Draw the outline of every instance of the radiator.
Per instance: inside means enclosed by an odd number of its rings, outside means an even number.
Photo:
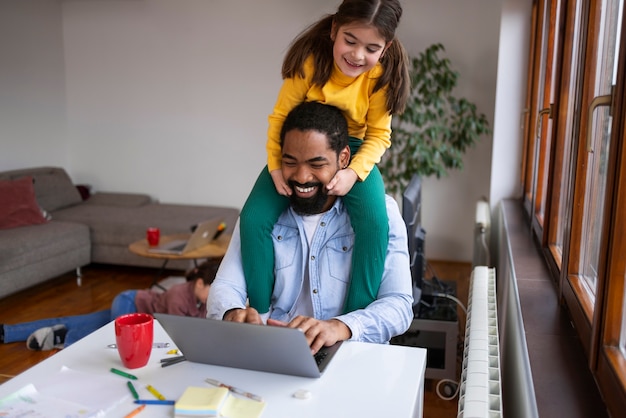
[[[476,205],[474,236],[474,243],[473,247],[474,251],[473,258],[473,266],[491,266],[491,261],[489,244],[491,217],[491,211],[489,203],[485,200],[479,200]]]
[[[497,312],[496,281],[495,269],[484,266],[475,266],[472,272],[469,291],[463,357],[457,418],[493,418],[502,417],[502,400]]]

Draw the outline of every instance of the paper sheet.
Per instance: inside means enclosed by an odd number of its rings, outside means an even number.
[[[7,418],[46,418],[52,416],[71,418],[85,418],[103,416],[98,410],[91,410],[85,406],[72,403],[56,398],[44,395],[37,391],[34,385],[30,384],[0,401],[0,417]]]
[[[69,418],[78,417],[82,418],[86,417],[101,416],[131,396],[126,384],[126,380],[111,374],[96,374],[80,372],[63,366],[58,372],[47,377],[35,385],[31,384],[6,398],[0,401],[0,417],[36,417],[65,416]],[[18,409],[22,415],[17,414]]]
[[[68,401],[85,405],[91,408],[98,409],[106,412],[130,397],[131,395],[126,384],[127,380],[112,373],[100,374],[87,373],[74,370],[63,366],[59,372],[55,374],[35,385],[41,393],[50,396],[54,396]]]

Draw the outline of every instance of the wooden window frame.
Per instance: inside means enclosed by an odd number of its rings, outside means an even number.
[[[532,11],[526,106],[522,125],[524,142],[522,161],[522,205],[531,223],[531,231],[541,248],[573,321],[588,359],[588,365],[594,376],[609,410],[614,412],[626,410],[626,358],[619,348],[626,295],[626,169],[626,17],[622,17],[617,76],[618,80],[613,90],[611,140],[607,161],[605,201],[600,202],[603,217],[597,273],[598,277],[595,298],[589,296],[580,274],[583,228],[585,191],[587,180],[587,136],[589,108],[595,96],[597,46],[600,33],[599,23],[603,5],[602,0],[562,0],[562,24],[548,31],[550,38],[547,44],[543,38],[547,3],[543,0],[534,0]],[[540,138],[548,138],[553,148],[535,160],[536,133],[540,107],[545,109],[548,92],[555,87],[552,127],[543,122]],[[555,64],[556,77],[542,77],[544,44],[553,51],[561,51],[556,60],[546,64],[546,75]],[[559,215],[562,193],[571,198],[571,207]],[[536,218],[537,210],[543,202],[545,206],[544,219]],[[534,183],[535,179],[544,174],[549,178],[546,184]],[[583,29],[577,40],[576,23]],[[559,223],[562,229],[562,237],[556,236]],[[562,247],[556,245],[557,238],[562,239]]]

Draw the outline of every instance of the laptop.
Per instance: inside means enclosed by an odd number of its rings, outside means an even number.
[[[314,357],[302,331],[292,328],[241,323],[211,319],[164,314],[153,314],[183,354],[186,360],[199,363],[289,375],[317,378],[321,376],[343,342],[337,343],[329,347],[323,347]]]
[[[222,219],[217,218],[199,223],[188,240],[175,240],[147,249],[150,253],[179,255],[196,249],[208,244],[218,236],[218,226],[222,223]]]

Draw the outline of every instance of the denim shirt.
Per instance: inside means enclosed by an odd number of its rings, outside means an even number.
[[[306,267],[308,269],[314,317],[323,320],[335,318],[346,324],[351,329],[351,340],[368,342],[387,343],[393,336],[401,334],[407,330],[413,318],[412,306],[413,302],[406,229],[395,201],[387,195],[386,200],[389,223],[389,242],[382,281],[376,300],[366,307],[346,314],[342,314],[344,302],[349,283],[354,235],[347,212],[339,197],[330,210],[323,214],[312,238],[309,251],[301,217],[290,208],[282,213],[272,231],[275,256],[275,282],[269,313],[263,319],[271,318],[284,321],[291,320],[295,304],[302,289]],[[246,307],[247,294],[241,259],[239,223],[234,229],[229,247],[209,293],[207,318],[221,319],[227,310]]]

